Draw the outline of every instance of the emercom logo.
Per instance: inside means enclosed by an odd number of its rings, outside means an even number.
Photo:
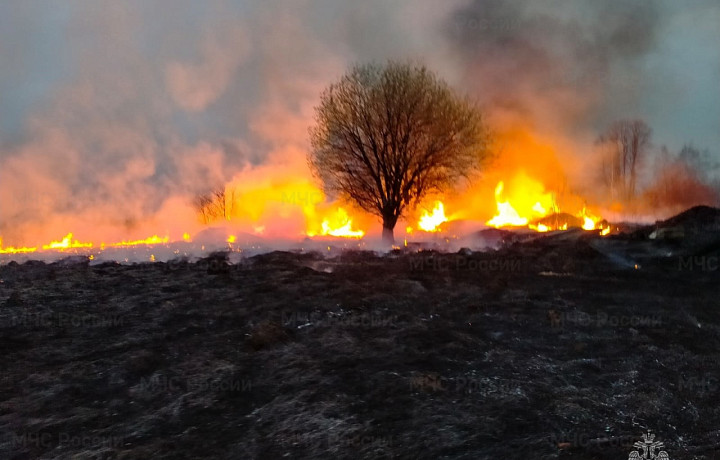
[[[667,452],[663,450],[658,450],[664,448],[664,444],[659,441],[655,441],[655,435],[649,432],[642,435],[643,441],[634,442],[633,446],[638,450],[632,451],[629,455],[628,460],[643,459],[647,459],[670,460]]]

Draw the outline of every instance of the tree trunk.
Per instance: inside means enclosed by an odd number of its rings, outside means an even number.
[[[390,246],[394,245],[394,229],[397,219],[395,216],[383,216],[383,226],[382,237],[383,241],[386,245]]]
[[[390,228],[383,226],[383,230],[382,235],[383,243],[389,246],[395,245],[394,244],[394,233],[392,228]]]

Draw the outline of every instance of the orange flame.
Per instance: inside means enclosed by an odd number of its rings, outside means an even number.
[[[531,228],[539,232],[548,232],[550,229],[550,227],[544,224],[540,223],[536,226],[532,224],[528,226]]]
[[[343,208],[338,208],[335,214],[323,220],[321,225],[322,229],[321,234],[340,237],[360,238],[364,236],[365,232],[361,230],[352,230],[352,220]],[[309,231],[308,236],[314,236]]]
[[[41,246],[45,250],[56,249],[63,250],[61,249],[78,248],[92,248],[94,244],[90,243],[81,243],[77,241],[72,241],[73,233],[69,233],[60,241],[53,241],[49,244]]]
[[[41,246],[41,250],[48,250],[63,251],[69,249],[89,249],[95,247],[92,242],[83,243],[73,239],[73,233],[68,233],[61,241],[51,241],[50,243]],[[101,250],[107,247],[127,247],[131,246],[165,244],[169,241],[168,235],[162,238],[155,235],[145,239],[130,241],[124,241],[109,244],[101,243],[100,248]],[[38,251],[38,247],[2,247],[2,238],[0,238],[0,254],[9,254],[32,253]],[[186,241],[189,240],[189,234],[185,233],[183,236]]]
[[[3,241],[0,237],[0,254],[12,254],[31,253],[36,251],[38,247],[16,247],[12,246],[3,248]]]
[[[162,238],[156,235],[150,237],[142,240],[122,241],[117,243],[113,243],[108,246],[113,247],[125,247],[130,246],[149,245],[164,244],[168,242],[169,238],[168,236],[162,237]]]
[[[419,220],[418,225],[419,228],[427,232],[435,232],[439,231],[439,226],[450,219],[445,215],[444,204],[440,201],[435,201],[435,206],[431,213],[425,210]]]
[[[514,177],[512,185],[512,193],[505,193],[505,183],[501,180],[497,185],[495,191],[495,197],[497,212],[495,216],[486,222],[486,224],[497,228],[508,226],[525,226],[539,232],[546,232],[552,230],[567,230],[568,222],[559,221],[551,225],[547,222],[536,222],[540,219],[554,215],[559,215],[560,210],[553,193],[546,192],[543,184],[529,177],[522,172]],[[588,231],[597,229],[600,219],[592,215],[583,207],[581,211],[569,214],[578,218],[583,229]],[[605,236],[608,232],[600,233]]]
[[[497,214],[486,223],[497,228],[505,226],[523,226],[528,225],[530,217],[541,217],[545,215],[546,209],[552,205],[552,198],[550,194],[544,194],[542,185],[523,175],[520,175],[517,180],[520,184],[521,193],[513,195],[512,200],[512,204],[510,199],[503,199],[504,187],[504,182],[500,181],[496,187],[495,192],[495,197],[497,209]]]

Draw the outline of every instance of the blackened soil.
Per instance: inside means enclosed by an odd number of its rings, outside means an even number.
[[[720,320],[718,316],[718,271],[702,261],[646,260],[635,270],[595,250],[583,240],[522,244],[487,254],[396,253],[382,256],[352,251],[326,260],[315,254],[269,253],[226,267],[221,257],[195,264],[177,262],[134,265],[12,264],[0,267],[0,458],[310,458],[625,459],[642,434],[651,429],[673,459],[720,459]]]

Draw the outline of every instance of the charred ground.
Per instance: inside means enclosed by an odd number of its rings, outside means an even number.
[[[720,410],[715,403],[720,389],[720,321],[718,317],[717,231],[704,216],[696,227],[670,220],[665,227],[685,225],[684,237],[652,238],[647,228],[608,239],[578,231],[538,237],[487,252],[340,252],[329,255],[278,252],[252,257],[230,267],[221,254],[197,263],[107,264],[91,266],[84,260],[73,259],[51,264],[32,262],[0,266],[0,338],[2,375],[0,389],[0,455],[4,458],[252,458],[532,458],[625,459],[642,433],[652,429],[672,458],[720,459]]]

